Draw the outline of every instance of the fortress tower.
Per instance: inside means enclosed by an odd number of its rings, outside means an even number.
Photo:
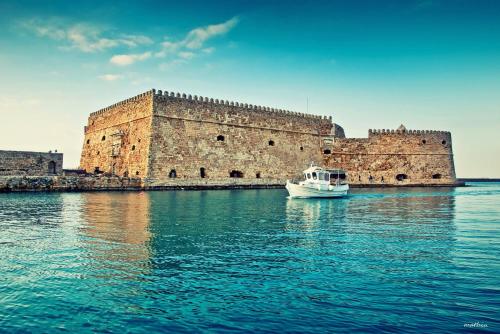
[[[355,184],[425,185],[430,184],[453,185],[455,181],[450,132],[394,130],[370,131],[368,138],[345,138],[344,130],[330,118],[241,103],[176,93],[151,90],[93,113],[89,117],[85,132],[80,167],[88,172],[102,172],[122,176],[141,177],[145,186],[170,185],[185,181],[200,185],[209,182],[230,183],[238,179],[250,184],[264,180],[274,183],[284,183],[286,179],[299,176],[311,161],[330,167],[347,169],[349,182]]]

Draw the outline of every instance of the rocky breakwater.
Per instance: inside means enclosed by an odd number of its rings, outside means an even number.
[[[112,176],[91,176],[87,175],[85,176],[0,176],[0,192],[33,191],[85,191],[108,190],[138,190],[142,189],[142,183],[140,178],[131,178]]]

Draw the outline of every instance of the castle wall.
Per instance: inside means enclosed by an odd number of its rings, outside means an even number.
[[[150,181],[159,184],[170,181],[169,173],[174,169],[177,178],[193,178],[202,180],[200,169],[204,167],[205,179],[229,179],[232,170],[242,172],[244,178],[265,178],[286,180],[299,174],[312,161],[320,162],[321,156],[318,147],[321,135],[330,133],[332,124],[328,119],[313,115],[304,116],[300,114],[257,106],[241,105],[226,101],[210,100],[199,97],[178,97],[163,95],[159,91],[154,98],[154,112],[152,130],[153,137],[152,141],[150,167]]]
[[[32,152],[24,151],[8,151],[0,150],[0,175],[14,175],[33,176],[56,175],[62,174],[63,160],[63,153],[57,153]]]
[[[405,185],[424,184],[454,184],[456,180],[453,158],[451,133],[442,131],[416,131],[412,130],[398,131],[380,130],[374,131],[370,130],[368,138],[335,138],[330,146],[324,147],[331,150],[331,154],[324,154],[324,165],[330,168],[340,168],[348,171],[348,183],[353,184]]]
[[[286,179],[298,177],[311,161],[330,168],[342,168],[348,172],[348,181],[354,185],[453,185],[456,181],[450,132],[437,131],[389,130],[370,130],[367,138],[345,138],[343,127],[332,123],[331,118],[291,112],[284,110],[175,93],[152,90],[121,102],[91,114],[86,128],[80,168],[93,173],[97,167],[99,171],[120,176],[138,177],[142,179],[145,188],[206,185],[221,186],[235,184],[284,184]]]
[[[96,168],[101,172],[122,176],[139,177],[146,177],[148,170],[148,160],[151,138],[152,92],[147,92],[118,103],[91,114],[84,130],[85,134],[81,157],[80,168],[90,172],[95,172]]]

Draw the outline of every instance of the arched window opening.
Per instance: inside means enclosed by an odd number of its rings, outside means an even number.
[[[426,144],[426,140],[424,138],[422,141],[422,144]]]
[[[331,154],[331,150],[330,149],[326,149],[322,152],[325,154]]]
[[[137,172],[134,174],[138,176],[139,175],[139,171],[135,171]]]
[[[103,135],[101,140],[104,141],[106,138],[105,134],[104,137]]]
[[[169,175],[169,178],[176,178],[177,176],[176,171],[177,170],[174,169],[170,170],[168,177]]]
[[[87,139],[86,144],[89,144],[90,143],[90,139]]]
[[[446,145],[447,141],[446,143],[446,140],[444,140],[440,143],[442,143],[442,145]]]
[[[302,145],[300,148],[300,151],[303,151],[304,149]]]
[[[261,178],[261,173],[259,172],[256,173],[256,178],[259,179]]]
[[[236,170],[232,170],[229,174],[231,178],[243,178],[243,173],[240,171]]]
[[[95,167],[94,169],[94,173],[97,174],[101,173],[100,168],[99,167]]]
[[[225,137],[222,135],[218,135],[217,137],[217,141],[225,141]]]
[[[97,151],[97,155],[100,155],[100,151]]]
[[[128,171],[126,171],[123,173],[123,177],[128,177]]]
[[[397,174],[396,176],[396,180],[398,181],[402,181],[408,179],[408,176],[405,174]]]
[[[275,144],[276,143],[272,140],[269,140],[268,144],[270,145],[268,146],[274,146]]]
[[[51,174],[56,174],[56,163],[54,161],[50,161],[48,165],[48,173]]]
[[[135,149],[135,145],[132,145],[132,146],[131,150],[134,151]]]
[[[438,173],[439,174],[434,174],[432,175],[432,179],[441,179],[442,177],[442,175]]]
[[[201,167],[200,170],[200,176],[201,178],[205,178],[206,176],[206,172],[204,167]]]

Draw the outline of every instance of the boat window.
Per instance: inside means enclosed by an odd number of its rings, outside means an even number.
[[[307,173],[307,179],[311,179],[311,174],[309,173]]]
[[[330,176],[327,172],[324,176],[325,181],[329,181],[330,180]]]
[[[316,172],[312,172],[312,177],[315,181],[317,178],[317,173]]]

